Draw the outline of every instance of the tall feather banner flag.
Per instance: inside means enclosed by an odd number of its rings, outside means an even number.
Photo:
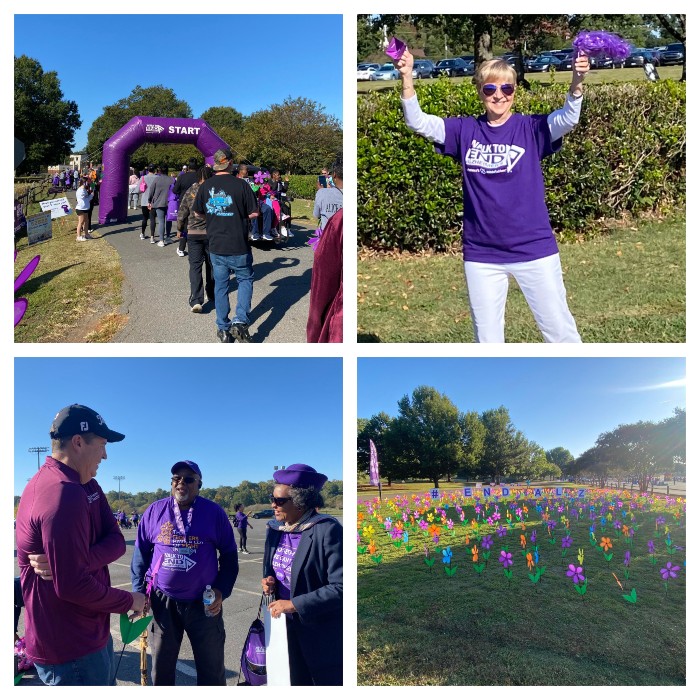
[[[379,486],[380,477],[379,476],[379,470],[377,453],[375,443],[370,439],[369,441],[370,449],[370,481],[371,485],[375,486]]]

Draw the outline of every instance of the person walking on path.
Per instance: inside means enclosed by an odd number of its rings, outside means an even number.
[[[149,211],[155,210],[158,226],[159,240],[157,245],[164,248],[168,243],[166,236],[166,216],[168,204],[168,199],[171,182],[170,178],[159,167],[157,177],[150,183],[147,193],[147,198]]]
[[[126,552],[126,544],[103,491],[95,479],[101,460],[106,458],[106,444],[123,440],[125,435],[109,429],[101,416],[86,406],[74,404],[57,412],[50,430],[51,454],[24,489],[17,512],[16,525],[17,557],[26,616],[25,635],[28,656],[32,659],[42,682],[47,685],[113,685],[113,644],[110,632],[110,615],[144,611],[146,600],[142,592],[130,593],[111,586],[108,566]]]
[[[196,213],[206,216],[206,228],[215,285],[215,299],[217,335],[220,342],[251,342],[248,330],[254,278],[252,251],[248,239],[248,220],[258,216],[257,203],[251,188],[246,182],[232,175],[233,159],[230,149],[219,150],[214,155],[214,175],[200,185],[192,209]],[[238,283],[236,310],[234,318],[230,321],[229,282],[230,272],[234,272]]]
[[[248,522],[248,515],[244,512],[244,508],[243,504],[239,503],[234,505],[235,513],[235,522],[234,527],[238,530],[239,536],[239,551],[243,553],[249,554],[247,547],[247,528],[253,529],[252,525]]]
[[[211,177],[212,171],[209,166],[204,166],[195,173],[197,181],[187,189],[181,199],[178,211],[178,232],[186,233],[188,242],[189,276],[190,287],[189,304],[191,310],[195,313],[201,313],[203,304],[205,291],[207,300],[214,300],[214,281],[212,272],[206,228],[206,218],[195,214],[191,209],[200,186],[203,182]],[[202,277],[202,268],[203,264],[205,269],[205,281],[203,286]]]
[[[402,81],[401,100],[407,127],[433,143],[437,152],[461,163],[463,190],[463,259],[476,342],[504,342],[504,319],[509,277],[514,277],[525,297],[546,342],[581,342],[574,319],[568,307],[559,254],[546,206],[544,180],[540,161],[561,149],[563,136],[575,127],[580,115],[584,78],[589,69],[589,57],[582,55],[575,58],[570,86],[563,108],[548,114],[526,115],[512,111],[517,82],[516,70],[504,60],[496,59],[481,62],[473,79],[485,111],[482,116],[444,118],[423,113],[418,103],[412,77],[414,58],[407,48],[395,63]]]
[[[157,178],[155,165],[151,164],[142,176],[139,182],[139,188],[142,194],[140,203],[142,212],[142,229],[140,237],[141,240],[146,240],[146,228],[150,223],[150,242],[155,245],[156,211],[149,206],[148,196],[149,198],[149,188]]]
[[[187,166],[183,166],[183,170],[178,175],[172,191],[177,198],[179,203],[189,188],[198,181],[198,165],[196,159],[190,159]],[[181,222],[178,214],[175,219],[178,221],[178,231],[179,243],[177,253],[180,257],[184,256],[188,240],[187,219],[184,220],[184,228],[181,228]]]
[[[199,495],[202,482],[202,474],[198,464],[184,459],[171,467],[171,496],[154,502],[145,511],[139,523],[131,567],[133,590],[148,595],[153,619],[150,629],[150,645],[152,652],[152,685],[175,685],[177,662],[184,633],[188,636],[194,655],[198,685],[226,685],[224,657],[225,632],[222,613],[222,602],[231,595],[238,573],[238,558],[234,535],[226,513],[218,504]],[[216,598],[204,611],[203,594],[207,586],[211,586]]]
[[[140,178],[132,167],[128,183],[128,209],[137,209],[138,205],[139,191],[138,187]]]

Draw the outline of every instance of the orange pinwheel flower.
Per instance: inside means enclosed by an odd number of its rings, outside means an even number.
[[[520,543],[522,548],[524,549],[526,546],[526,539],[525,535],[521,534],[520,537]]]
[[[622,531],[623,535],[623,536],[627,537],[629,534],[629,528],[627,525],[623,525]]]
[[[533,557],[532,555],[529,551],[526,556],[527,565],[530,570],[533,568],[534,564]]]
[[[530,512],[528,511],[528,507],[525,505],[523,505],[522,510],[526,513]]]
[[[358,521],[360,522],[364,519],[365,515],[365,513],[363,512],[359,512],[357,516],[358,517]]]
[[[520,526],[520,528],[524,531],[526,530],[526,526],[524,522],[521,521]]]
[[[374,541],[372,539],[369,544],[368,550],[370,554],[370,555],[374,555],[377,549]]]
[[[606,552],[613,547],[612,543],[609,537],[602,537],[600,541],[600,544]]]
[[[431,538],[435,536],[439,536],[440,532],[440,528],[439,527],[435,525],[431,525],[428,530],[428,532]]]
[[[471,551],[472,553],[472,561],[477,563],[478,559],[478,548],[476,544],[472,547]]]

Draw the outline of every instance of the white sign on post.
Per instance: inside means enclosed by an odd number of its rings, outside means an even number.
[[[52,216],[50,212],[42,212],[44,213],[34,215],[27,218],[27,232],[28,244],[31,245],[43,241],[48,240],[52,238]]]
[[[41,201],[40,204],[42,212],[51,212],[51,218],[54,219],[68,215],[72,213],[67,197],[60,197],[51,200]]]

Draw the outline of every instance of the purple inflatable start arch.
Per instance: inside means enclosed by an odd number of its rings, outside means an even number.
[[[212,164],[214,154],[218,149],[230,148],[203,119],[165,118],[135,116],[105,143],[103,149],[104,176],[100,190],[99,217],[99,224],[123,223],[127,221],[129,162],[131,154],[144,143],[189,144],[196,146],[204,156],[206,163]]]

